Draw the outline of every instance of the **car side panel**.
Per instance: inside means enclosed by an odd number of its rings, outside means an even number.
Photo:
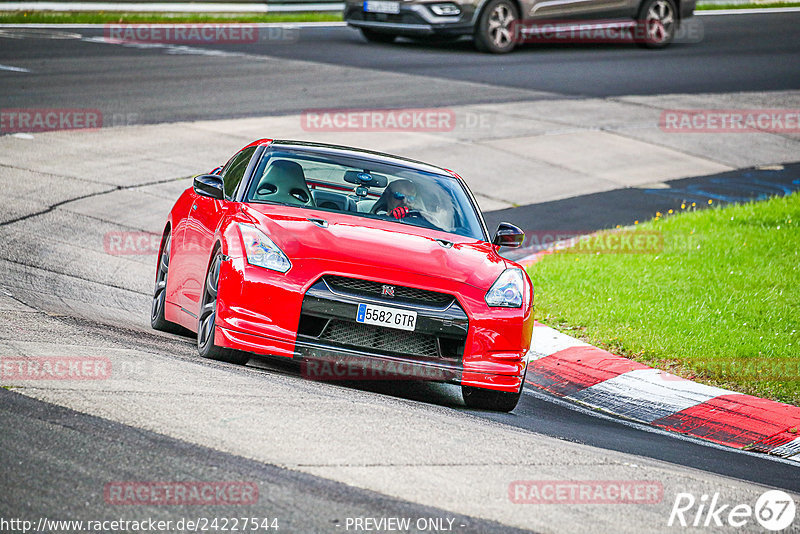
[[[171,210],[170,214],[172,242],[166,293],[165,319],[193,330],[196,330],[196,321],[188,321],[189,316],[180,310],[183,306],[182,295],[186,277],[186,256],[183,244],[188,215],[192,205],[194,193],[191,186],[183,192]]]
[[[208,267],[215,242],[215,233],[225,212],[227,202],[214,199],[200,195],[194,195],[193,202],[187,221],[186,230],[184,234],[184,249],[186,265],[185,281],[182,292],[183,306],[185,310],[198,316]]]

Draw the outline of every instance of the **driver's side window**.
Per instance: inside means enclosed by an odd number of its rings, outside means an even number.
[[[226,199],[232,199],[236,189],[243,178],[249,163],[257,147],[250,147],[244,149],[231,159],[225,167],[222,172],[224,194]]]

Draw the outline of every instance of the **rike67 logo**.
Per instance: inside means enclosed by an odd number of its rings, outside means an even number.
[[[793,525],[796,513],[796,504],[790,495],[780,490],[769,490],[762,494],[753,506],[743,503],[735,504],[722,502],[718,492],[710,496],[704,493],[698,500],[692,493],[677,493],[675,501],[668,522],[668,526],[693,527],[728,527],[739,528],[753,524],[754,519],[761,527],[769,531],[781,531]]]

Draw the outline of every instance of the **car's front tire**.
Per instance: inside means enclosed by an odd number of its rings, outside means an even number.
[[[462,394],[465,404],[468,408],[504,412],[511,412],[517,405],[521,396],[522,386],[519,391],[515,393],[492,390],[470,386],[462,385]]]
[[[511,52],[516,44],[515,27],[519,17],[516,6],[510,0],[491,0],[483,10],[476,26],[474,34],[474,42],[477,49],[483,52],[499,54]]]
[[[249,361],[249,354],[217,346],[214,342],[215,336],[215,323],[218,298],[219,275],[223,257],[221,250],[217,250],[206,275],[201,308],[198,322],[197,337],[198,352],[202,357],[225,362],[242,365]]]
[[[645,48],[658,49],[668,46],[673,40],[678,27],[678,18],[676,6],[673,0],[644,0],[638,17],[637,44]]]
[[[180,326],[165,319],[166,293],[171,247],[171,233],[167,233],[164,237],[163,242],[158,261],[155,287],[151,307],[151,327],[156,330],[178,334],[188,332]]]
[[[397,36],[393,34],[384,33],[376,31],[366,28],[361,28],[361,32],[365,39],[370,42],[383,43],[390,43],[394,42]]]

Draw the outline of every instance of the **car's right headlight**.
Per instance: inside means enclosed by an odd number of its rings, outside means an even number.
[[[455,16],[460,14],[461,12],[460,8],[454,3],[448,2],[443,3],[438,3],[429,5],[429,7],[434,14],[438,16]]]
[[[244,246],[248,263],[268,269],[283,273],[286,273],[292,266],[291,262],[281,249],[268,237],[261,231],[255,227],[247,224],[237,223],[244,242]]]
[[[522,307],[525,288],[523,273],[519,268],[509,268],[502,273],[493,284],[485,296],[485,300],[488,306],[493,307],[506,307],[517,308]]]

